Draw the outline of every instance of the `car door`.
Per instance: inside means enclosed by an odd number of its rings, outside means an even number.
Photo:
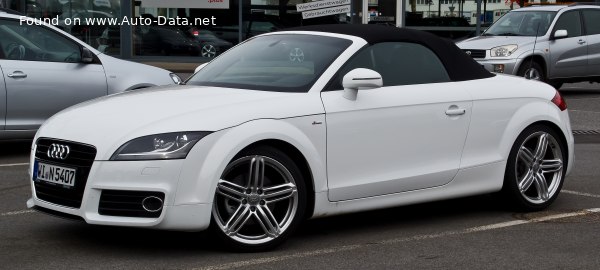
[[[567,30],[569,37],[551,40],[549,44],[550,48],[550,58],[551,64],[549,70],[549,78],[557,78],[580,77],[587,74],[587,66],[588,48],[586,38],[583,34],[580,12],[576,10],[566,12],[560,15],[553,29],[552,36],[558,30]]]
[[[600,13],[600,9],[584,9],[582,13],[584,21],[586,38],[588,50],[588,76],[600,76]]]
[[[107,84],[104,70],[99,60],[89,64],[82,63],[81,58],[82,49],[80,44],[45,26],[21,24],[16,20],[0,19],[0,33],[5,58],[0,60],[6,87],[6,130],[35,130],[50,116],[63,109],[77,103],[107,94]]]
[[[445,68],[435,54],[425,47],[417,44],[397,42],[378,43],[361,51],[344,66],[321,95],[326,113],[327,135],[327,164],[329,195],[331,201],[348,200],[440,186],[450,182],[457,173],[470,119],[472,102],[470,96],[460,83],[451,83]],[[382,75],[384,87],[359,91],[356,100],[349,100],[343,97],[341,82],[343,75],[355,68],[367,68],[375,70]]]

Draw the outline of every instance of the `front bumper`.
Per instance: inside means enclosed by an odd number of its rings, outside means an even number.
[[[491,72],[498,72],[497,68],[496,67],[500,65],[503,65],[503,74],[517,75],[518,69],[519,63],[520,65],[520,60],[518,59],[475,59],[478,63],[482,65],[485,69]]]
[[[212,208],[212,203],[195,202],[183,203],[175,203],[175,199],[183,166],[185,160],[163,160],[159,161],[94,161],[90,171],[80,208],[67,207],[55,204],[39,199],[36,195],[35,185],[32,180],[32,198],[27,201],[28,208],[39,207],[63,213],[71,216],[80,217],[90,224],[139,227],[173,230],[196,231],[205,229],[209,226]],[[103,190],[119,190],[142,191],[161,192],[165,194],[164,203],[160,216],[156,218],[147,218],[104,215],[99,213],[100,198]]]

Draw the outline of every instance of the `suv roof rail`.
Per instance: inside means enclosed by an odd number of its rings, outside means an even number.
[[[570,6],[578,6],[587,5],[600,6],[600,2],[576,2],[569,5]]]
[[[0,13],[5,13],[14,15],[18,15],[25,16],[25,14],[18,12],[18,11],[6,8],[1,8],[0,6]]]

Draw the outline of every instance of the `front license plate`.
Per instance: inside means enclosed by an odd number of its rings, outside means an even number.
[[[69,187],[73,187],[75,184],[76,169],[53,165],[40,162],[36,162],[34,168],[34,180],[38,180],[61,185]]]

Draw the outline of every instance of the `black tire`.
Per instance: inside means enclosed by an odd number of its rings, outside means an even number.
[[[535,79],[544,82],[546,81],[546,76],[544,71],[541,65],[538,63],[534,61],[525,60],[521,65],[518,70],[517,75],[529,79],[529,74],[526,74],[527,71],[531,69],[535,70],[539,76],[539,78]]]
[[[557,132],[545,125],[537,124],[525,129],[517,138],[510,152],[507,162],[502,193],[516,211],[539,211],[548,207],[556,198],[560,192],[563,184],[568,164],[568,150]],[[540,159],[536,161],[539,157],[537,149],[542,149],[538,146],[543,135],[546,134],[547,145]],[[555,161],[560,158],[561,162],[559,167],[558,162],[553,163],[549,161]],[[523,181],[528,178],[530,172],[532,177],[530,181]],[[539,186],[544,186],[547,192],[539,192],[544,189]],[[533,152],[530,151],[533,145],[535,148]],[[537,178],[539,172],[543,177]],[[521,190],[520,186],[529,188]],[[524,147],[527,149],[528,153],[521,148]],[[530,159],[526,158],[526,156],[533,157]],[[532,160],[530,163],[524,160]],[[547,172],[551,170],[557,170],[553,172]],[[525,184],[529,182],[529,186]],[[545,196],[540,195],[544,193]]]
[[[247,193],[242,201],[238,202],[222,193],[222,186],[231,187],[220,182],[215,193],[211,229],[225,247],[231,250],[245,252],[258,252],[272,249],[286,241],[304,219],[307,204],[306,183],[299,168],[290,157],[283,152],[273,147],[267,146],[259,146],[241,152],[232,160],[223,173],[221,179],[237,184],[242,187],[241,183],[253,181],[252,178],[246,176],[252,174],[249,170],[244,174],[245,162],[249,160],[250,167],[257,166],[259,158],[263,160],[263,175],[259,189],[265,191],[248,191],[253,188],[249,184],[245,189]],[[267,199],[269,186],[269,182],[272,187],[285,185],[285,183],[295,185],[296,196],[272,202]],[[234,235],[229,235],[224,231],[229,221],[246,219]],[[281,230],[276,236],[270,235],[267,227],[271,224],[265,219],[275,220]],[[262,232],[263,236],[258,236],[254,241],[251,236],[260,235]],[[239,218],[233,219],[240,210]],[[290,210],[292,206],[296,205],[295,211]],[[230,227],[236,228],[235,221]],[[256,199],[262,194],[265,198]],[[265,207],[271,209],[266,212]],[[249,208],[240,211],[244,207]],[[257,205],[256,200],[260,201]]]

